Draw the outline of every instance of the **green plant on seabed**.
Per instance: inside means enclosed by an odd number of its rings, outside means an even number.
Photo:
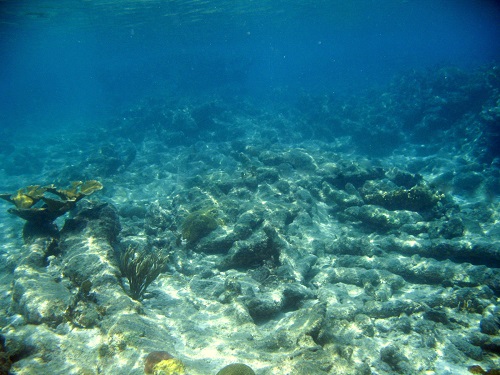
[[[148,251],[144,249],[140,250],[139,251],[138,246],[130,245],[120,258],[120,268],[123,275],[128,279],[129,285],[129,293],[130,297],[138,301],[143,298],[143,296],[148,286],[158,277],[160,273],[165,272],[169,255],[159,254],[153,251]]]

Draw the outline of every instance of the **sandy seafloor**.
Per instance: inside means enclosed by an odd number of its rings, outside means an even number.
[[[1,189],[8,193],[31,184],[66,186],[72,181],[98,179],[105,188],[79,203],[75,211],[57,221],[61,232],[58,247],[45,254],[43,244],[23,245],[21,219],[7,213],[8,202],[1,203],[0,321],[5,371],[10,362],[12,374],[143,374],[144,358],[153,350],[166,350],[185,364],[187,375],[214,374],[228,363],[241,362],[251,366],[257,375],[390,374],[470,374],[468,366],[479,365],[485,370],[500,368],[500,307],[500,233],[499,206],[500,182],[498,142],[500,107],[498,67],[492,66],[467,73],[451,67],[396,77],[391,85],[350,98],[306,95],[294,103],[260,105],[241,99],[202,98],[194,99],[150,98],[104,124],[72,128],[71,124],[60,124],[59,130],[32,129],[4,134],[0,164]],[[170,253],[167,269],[147,289],[141,302],[128,297],[128,284],[118,268],[119,255],[134,243],[144,251]],[[217,223],[196,238],[182,238],[182,227],[191,213],[208,212]]]

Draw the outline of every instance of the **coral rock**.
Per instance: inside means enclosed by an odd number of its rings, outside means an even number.
[[[144,370],[145,374],[153,374],[154,372],[154,367],[159,363],[166,360],[173,359],[172,355],[165,351],[154,351],[150,353],[149,353],[145,360],[145,365]]]
[[[248,366],[244,364],[240,363],[235,363],[227,366],[221,369],[217,374],[218,375],[255,375],[255,372]]]

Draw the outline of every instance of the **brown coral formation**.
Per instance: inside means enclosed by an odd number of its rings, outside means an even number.
[[[19,189],[15,194],[6,193],[0,194],[1,198],[15,205],[15,208],[8,209],[8,212],[28,221],[43,222],[51,222],[75,207],[77,202],[83,198],[90,195],[94,192],[103,188],[102,184],[95,180],[84,181],[86,182],[77,181],[71,183],[71,187],[67,189],[58,189],[54,184],[45,186],[34,185]],[[43,202],[42,206],[38,206],[39,202]]]
[[[44,186],[36,185],[31,185],[20,189],[15,193],[4,193],[0,194],[0,198],[5,200],[15,205],[15,208],[10,208],[8,212],[21,218],[27,221],[23,230],[23,237],[27,243],[34,237],[44,236],[57,237],[57,226],[52,222],[56,219],[76,207],[76,203],[83,198],[103,188],[102,184],[95,180],[89,180],[84,182],[80,181],[72,182],[70,187],[66,189],[59,189],[53,184]]]
[[[154,367],[160,362],[166,360],[173,359],[174,357],[172,355],[165,351],[154,351],[150,353],[149,353],[145,360],[145,364],[144,369],[145,374],[153,374],[154,370]]]

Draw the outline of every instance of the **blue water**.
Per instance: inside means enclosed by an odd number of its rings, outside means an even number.
[[[393,374],[467,375],[472,365],[498,372],[500,320],[500,1],[477,0],[0,0],[0,360],[0,373],[12,363],[12,374],[92,373],[141,375],[148,353],[166,350],[185,362],[189,374],[214,374],[231,362],[247,363],[260,375]],[[169,253],[168,268],[140,290],[132,282],[151,269],[147,262]]]
[[[91,121],[113,116],[142,98],[160,94],[174,97],[210,95],[245,96],[255,99],[273,98],[276,92],[292,97],[305,92],[320,93],[353,92],[376,85],[386,84],[395,74],[447,65],[455,65],[467,68],[497,61],[500,56],[500,7],[497,1],[429,0],[407,1],[396,0],[234,1],[213,0],[209,1],[111,1],[42,0],[38,1],[0,1],[0,127],[42,126],[47,127]]]

